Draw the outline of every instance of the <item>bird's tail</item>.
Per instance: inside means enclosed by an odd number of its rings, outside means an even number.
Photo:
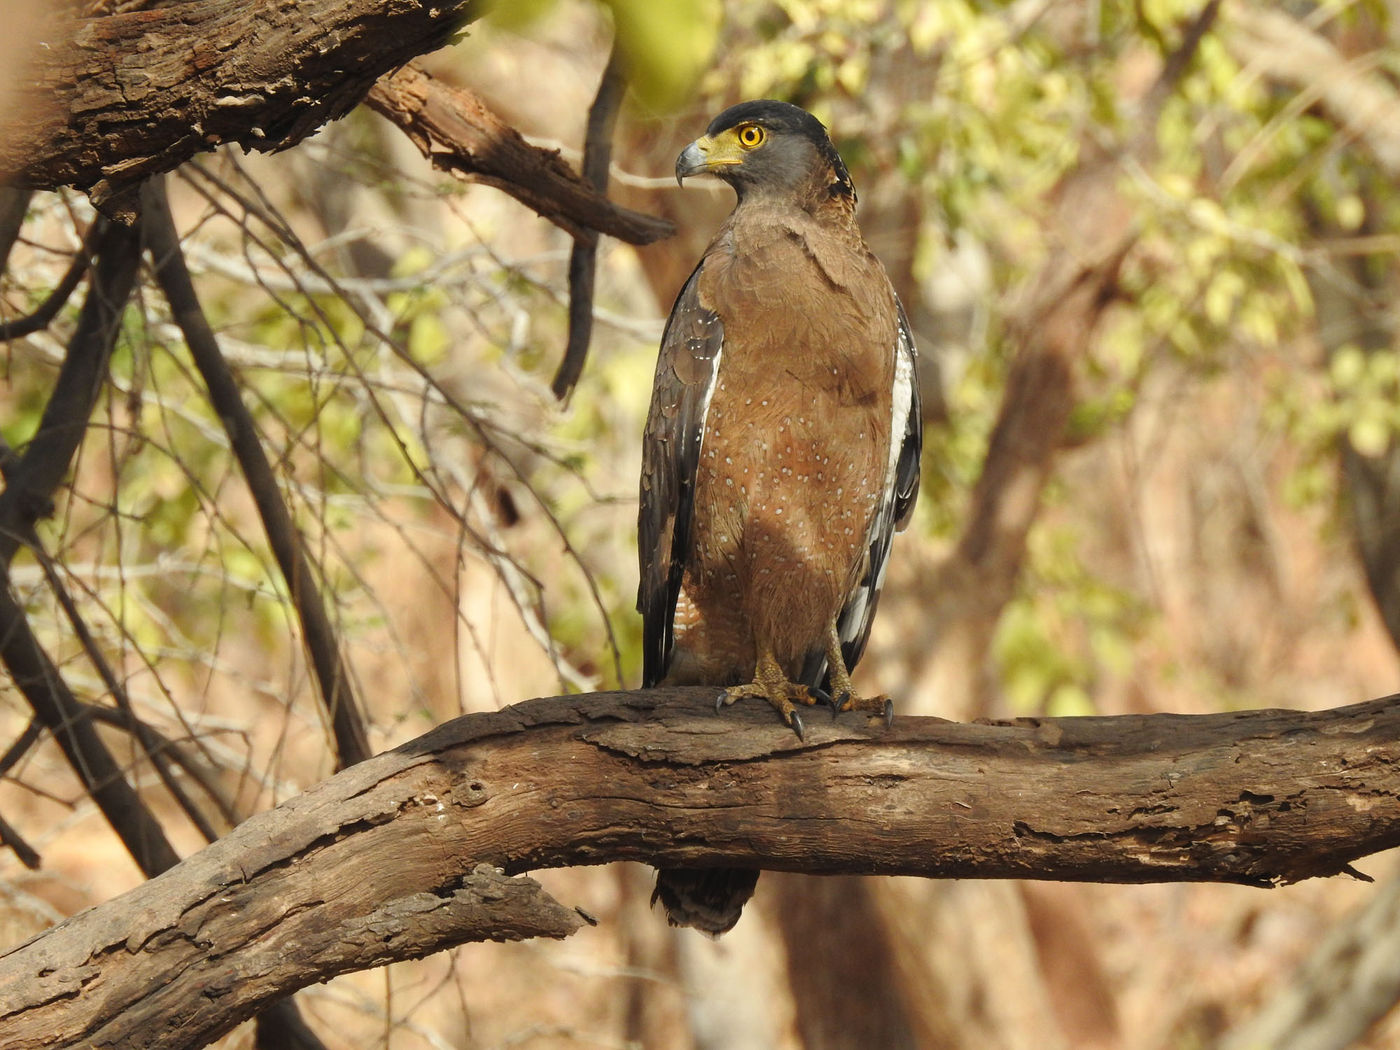
[[[759,873],[756,869],[734,868],[708,869],[659,869],[652,899],[653,905],[659,900],[671,925],[695,928],[713,936],[726,932],[737,923],[744,905],[753,894]]]

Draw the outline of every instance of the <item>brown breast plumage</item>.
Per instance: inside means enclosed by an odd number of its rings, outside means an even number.
[[[852,226],[832,228],[802,215],[746,216],[748,222],[723,230],[706,258],[699,285],[700,303],[716,312],[724,325],[724,346],[706,417],[695,484],[691,552],[677,605],[677,660],[671,678],[712,683],[744,681],[753,674],[757,646],[767,644],[788,676],[795,679],[807,654],[821,649],[828,628],[861,571],[870,528],[883,489],[889,452],[896,313],[887,278]]]

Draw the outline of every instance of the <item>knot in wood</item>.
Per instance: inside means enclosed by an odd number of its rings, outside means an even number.
[[[450,801],[454,804],[469,808],[473,808],[481,805],[489,799],[490,793],[483,781],[476,779],[463,779],[454,785],[450,793]]]

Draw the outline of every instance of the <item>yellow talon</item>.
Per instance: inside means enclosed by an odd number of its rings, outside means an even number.
[[[760,697],[767,700],[778,712],[786,725],[794,729],[800,740],[804,737],[804,725],[796,707],[798,703],[808,706],[818,703],[817,696],[807,686],[790,682],[770,652],[765,651],[760,657],[755,672],[754,680],[746,684],[729,687],[720,695],[717,707],[731,704],[741,699]]]

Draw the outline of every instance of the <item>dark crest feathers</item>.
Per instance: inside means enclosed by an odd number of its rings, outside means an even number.
[[[744,123],[754,123],[773,131],[797,134],[809,140],[817,149],[834,173],[836,181],[834,185],[854,199],[856,195],[848,170],[830,138],[824,125],[814,116],[798,106],[772,99],[761,99],[743,102],[728,108],[715,117],[706,130],[706,135],[713,136]]]

